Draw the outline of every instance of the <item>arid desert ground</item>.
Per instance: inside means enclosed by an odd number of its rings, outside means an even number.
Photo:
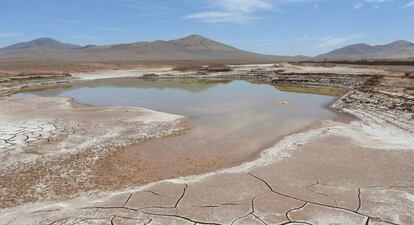
[[[414,225],[414,0],[98,0],[0,0],[0,225]]]
[[[132,63],[84,63],[78,66],[66,63],[46,66],[14,62],[1,66],[0,101],[0,208],[0,224],[255,224],[414,224],[414,70],[412,66],[366,65],[322,63],[223,64],[205,65],[174,63],[158,63],[139,65]],[[174,143],[167,140],[193,134],[196,118],[135,106],[97,106],[78,102],[72,98],[59,94],[58,90],[70,90],[80,81],[89,81],[83,88],[92,87],[107,79],[104,87],[120,87],[112,79],[118,78],[136,79],[140,82],[148,80],[203,79],[202,87],[194,86],[179,87],[198,93],[218,82],[245,81],[257,85],[270,85],[281,92],[320,96],[333,96],[323,108],[331,113],[329,117],[310,119],[308,125],[274,135],[276,139],[254,152],[230,159],[219,149],[205,154],[201,151],[167,151],[174,146],[156,143]],[[298,109],[298,104],[276,98],[271,104],[276,108],[291,107]],[[146,145],[162,146],[161,155],[149,156]],[[155,89],[169,90],[170,86],[161,82]],[[25,93],[39,93],[29,97],[21,97]]]

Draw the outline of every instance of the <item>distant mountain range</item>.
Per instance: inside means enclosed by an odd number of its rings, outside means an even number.
[[[67,50],[74,49],[78,49],[82,48],[82,46],[71,44],[63,43],[50,38],[40,38],[27,42],[23,42],[11,45],[0,50],[1,51],[11,52],[16,51],[31,49],[35,48],[52,49]]]
[[[178,61],[203,61],[226,62],[263,62],[286,61],[317,60],[354,60],[377,59],[402,59],[414,57],[414,44],[407,41],[397,41],[389,44],[372,46],[365,44],[357,44],[334,50],[330,52],[315,57],[297,56],[280,56],[259,54],[238,49],[228,45],[197,35],[192,35],[176,40],[164,41],[160,40],[152,42],[139,42],[127,44],[119,44],[99,46],[95,45],[82,46],[60,42],[50,38],[42,38],[26,42],[19,43],[0,49],[0,59],[37,60],[72,61]]]
[[[0,58],[15,59],[29,59],[33,60],[40,59],[42,60],[47,59],[58,61],[156,61],[233,61],[260,62],[283,61],[292,60],[296,57],[282,56],[276,56],[253,53],[235,48],[209,39],[198,35],[192,35],[176,40],[164,41],[160,40],[152,42],[140,42],[128,44],[119,44],[99,46],[94,45],[82,46],[64,43],[48,38],[37,39],[32,41],[15,44],[2,49],[0,49]]]
[[[343,48],[337,49],[322,55],[315,57],[319,59],[338,60],[358,60],[381,59],[403,59],[410,58],[414,57],[414,43],[402,40],[400,40],[384,45],[377,45],[373,46],[365,44],[358,44],[347,46]]]

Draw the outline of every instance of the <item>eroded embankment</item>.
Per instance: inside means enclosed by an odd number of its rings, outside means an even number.
[[[410,159],[413,155],[414,142],[406,132],[399,133],[398,138],[394,139],[394,129],[377,120],[373,121],[361,116],[361,120],[347,124],[327,121],[321,127],[289,136],[273,147],[263,152],[258,159],[236,167],[206,174],[162,181],[120,192],[102,193],[100,197],[75,199],[65,202],[31,204],[3,210],[0,220],[3,224],[150,224],[323,224],[413,224],[414,216],[411,212],[414,192],[411,173],[414,169]]]
[[[409,127],[412,120],[412,101],[410,97],[402,100],[399,96],[405,91],[398,88],[393,104],[387,106],[389,95],[380,96],[385,89],[370,89],[362,86],[367,82],[363,81],[358,85],[353,86],[352,91],[335,102],[333,106],[357,116],[360,120],[349,124],[326,122],[322,127],[288,136],[272,148],[263,152],[259,159],[234,168],[198,176],[179,178],[150,184],[142,187],[115,193],[107,193],[95,198],[80,198],[64,202],[30,204],[2,210],[0,218],[1,224],[176,224],[364,224],[414,224],[412,209],[414,192],[413,141],[411,132],[398,127]],[[286,84],[307,85],[302,77],[300,82],[285,82]],[[400,119],[398,123],[386,122],[393,117]],[[327,79],[321,79],[321,83],[336,83]],[[312,78],[312,83],[319,82]],[[405,125],[394,127],[400,123]]]
[[[406,130],[410,132],[414,132],[414,79],[411,77],[391,77],[371,75],[352,75],[330,74],[310,74],[291,73],[287,74],[279,74],[274,76],[272,81],[277,84],[299,85],[308,86],[321,86],[346,88],[350,91],[331,105],[335,109],[359,116],[363,115],[366,117],[377,118]]]
[[[21,92],[25,92],[45,89],[50,88],[70,87],[73,79],[72,75],[68,73],[52,73],[30,73],[8,74],[0,74],[0,97],[7,96]]]

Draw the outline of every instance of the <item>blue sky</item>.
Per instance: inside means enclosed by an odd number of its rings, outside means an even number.
[[[350,44],[363,42],[371,44],[382,44],[401,39],[414,41],[414,0],[69,0],[0,0],[0,46],[5,46],[16,42],[25,41],[41,37],[51,37],[61,41],[85,45],[94,44],[124,43],[151,40],[169,40],[192,34],[199,34],[244,49],[262,53],[292,55],[302,54],[311,56]]]

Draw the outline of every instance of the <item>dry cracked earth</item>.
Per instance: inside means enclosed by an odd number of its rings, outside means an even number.
[[[382,120],[374,110],[356,110],[352,108],[346,111],[360,118],[349,123],[324,121],[308,130],[286,137],[273,147],[264,151],[257,159],[232,168],[209,173],[160,181],[117,191],[113,190],[117,185],[121,186],[128,177],[113,180],[91,175],[94,170],[100,170],[105,167],[94,167],[96,160],[112,150],[129,144],[180,133],[182,129],[177,116],[132,108],[97,108],[76,104],[67,99],[55,98],[37,98],[30,101],[1,100],[0,116],[0,156],[1,162],[0,187],[0,225],[33,225],[106,224],[110,225],[217,224],[252,225],[256,224],[327,225],[383,225],[390,224],[409,225],[414,224],[414,136],[412,132],[399,129]],[[106,185],[111,186],[89,195],[89,191]],[[76,194],[80,189],[85,190],[85,194]],[[148,162],[136,162],[137,167]],[[50,106],[56,109],[50,115]]]
[[[112,152],[123,147],[144,142],[156,138],[178,134],[182,131],[181,125],[182,117],[180,116],[132,107],[93,107],[75,103],[66,98],[36,98],[10,99],[1,100],[0,117],[0,181],[0,207],[4,208],[35,201],[55,200],[75,196],[81,191],[87,191],[110,188],[104,178],[112,175],[110,174],[99,176],[99,172],[106,168],[100,160],[110,157]]]
[[[102,194],[96,197],[81,197],[67,201],[29,204],[2,210],[0,218],[1,224],[106,224],[110,225],[123,224],[311,224],[361,224],[414,224],[414,167],[412,161],[414,156],[411,147],[404,144],[400,145],[386,140],[381,140],[381,136],[373,134],[364,134],[367,128],[359,123],[344,124],[337,122],[327,122],[318,128],[287,137],[274,147],[266,151],[256,160],[237,167],[203,175],[180,178],[153,183],[139,188]],[[355,139],[355,135],[360,135],[362,139]]]

